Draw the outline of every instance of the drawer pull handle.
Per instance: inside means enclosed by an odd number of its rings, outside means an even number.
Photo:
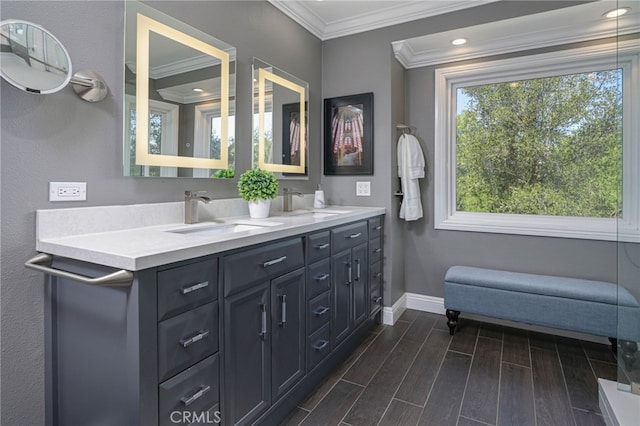
[[[286,318],[286,314],[287,314],[286,310],[287,308],[286,299],[286,295],[282,295],[281,298],[281,319],[280,326],[285,329],[287,319]]]
[[[267,329],[267,307],[264,303],[260,305],[261,313],[261,330],[260,335],[264,341],[265,337],[266,339]]]
[[[314,280],[319,281],[323,281],[329,278],[330,275],[326,273],[322,273],[324,274],[318,274],[313,277]]]
[[[361,278],[361,264],[360,259],[355,259],[354,261],[356,264],[356,279],[354,280],[359,281]]]
[[[382,229],[382,227],[383,226],[379,225],[375,227],[374,230],[378,231]]]
[[[282,256],[280,257],[263,263],[263,267],[268,267],[282,262],[286,260],[287,258],[287,256]]]
[[[320,340],[320,341],[311,347],[317,351],[321,351],[328,345],[329,341],[327,340]]]
[[[363,234],[361,233],[354,233],[356,234],[351,234],[345,237],[347,238],[354,239],[359,237]]]
[[[189,397],[183,397],[179,400],[186,406],[190,405],[198,399],[210,391],[211,387],[208,385],[201,385],[200,389],[195,393]]]
[[[192,292],[209,286],[209,282],[205,280],[205,282],[198,283],[194,285],[187,287],[185,287],[181,288],[181,294],[185,295]]]
[[[349,285],[351,284],[353,280],[352,273],[352,267],[351,263],[347,263],[348,273],[348,280],[346,284]]]
[[[183,348],[186,348],[191,345],[201,340],[209,335],[209,331],[205,331],[201,331],[197,334],[189,338],[180,340],[180,343]]]
[[[325,249],[329,247],[329,245],[328,243],[324,243],[322,244],[318,244],[314,246],[315,248],[320,250]]]
[[[378,304],[382,301],[382,297],[379,296],[373,299],[374,303]]]
[[[329,307],[328,307],[321,306],[317,308],[312,312],[317,316],[321,316],[327,313],[330,309]]]
[[[382,250],[382,248],[378,248],[374,250],[373,249],[373,253],[380,253]]]

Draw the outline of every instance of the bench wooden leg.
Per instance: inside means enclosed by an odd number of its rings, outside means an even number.
[[[448,320],[447,322],[448,328],[449,326],[450,335],[454,335],[456,326],[457,326],[458,318],[460,311],[458,311],[447,309],[446,312],[446,316]]]
[[[636,359],[636,353],[638,349],[637,343],[633,341],[622,340],[620,341],[621,355],[625,367],[627,371],[631,372],[634,363]]]

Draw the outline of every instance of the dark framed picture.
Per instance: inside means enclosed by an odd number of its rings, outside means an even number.
[[[324,100],[324,175],[373,175],[373,92],[327,99]]]
[[[282,105],[282,132],[283,136],[282,145],[282,164],[293,165],[300,165],[301,154],[307,156],[308,144],[308,119],[305,120],[305,152],[301,152],[300,141],[300,103],[291,103]],[[304,175],[308,175],[308,157],[305,157],[305,171]],[[300,176],[300,174],[290,173],[283,173],[284,176]],[[305,101],[305,117],[308,117],[308,107]]]

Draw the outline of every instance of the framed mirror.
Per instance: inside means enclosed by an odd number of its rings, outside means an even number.
[[[234,177],[235,157],[235,64],[236,50],[233,46],[143,4],[129,0],[126,4],[125,64],[124,176],[135,176],[223,178]]]
[[[71,60],[68,53],[62,44],[55,36],[39,25],[30,22],[19,20],[5,20],[0,23],[0,72],[3,78],[13,86],[30,93],[43,94],[55,93],[63,89],[70,81],[72,74]]]
[[[274,172],[281,179],[308,179],[308,83],[259,59],[253,58],[253,165]]]

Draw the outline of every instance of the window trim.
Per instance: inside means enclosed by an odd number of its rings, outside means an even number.
[[[640,150],[637,146],[639,124],[628,117],[638,117],[639,89],[639,53],[637,47],[638,40],[630,40],[625,42],[600,44],[593,46],[477,63],[435,69],[434,172],[434,229],[529,235],[615,241],[640,241],[640,189],[639,180]],[[455,146],[456,124],[456,90],[458,86],[495,83],[500,81],[533,78],[555,74],[566,74],[585,71],[585,67],[611,66],[613,62],[623,69],[623,219],[570,217],[490,213],[460,212],[456,210],[456,173],[457,167]]]

